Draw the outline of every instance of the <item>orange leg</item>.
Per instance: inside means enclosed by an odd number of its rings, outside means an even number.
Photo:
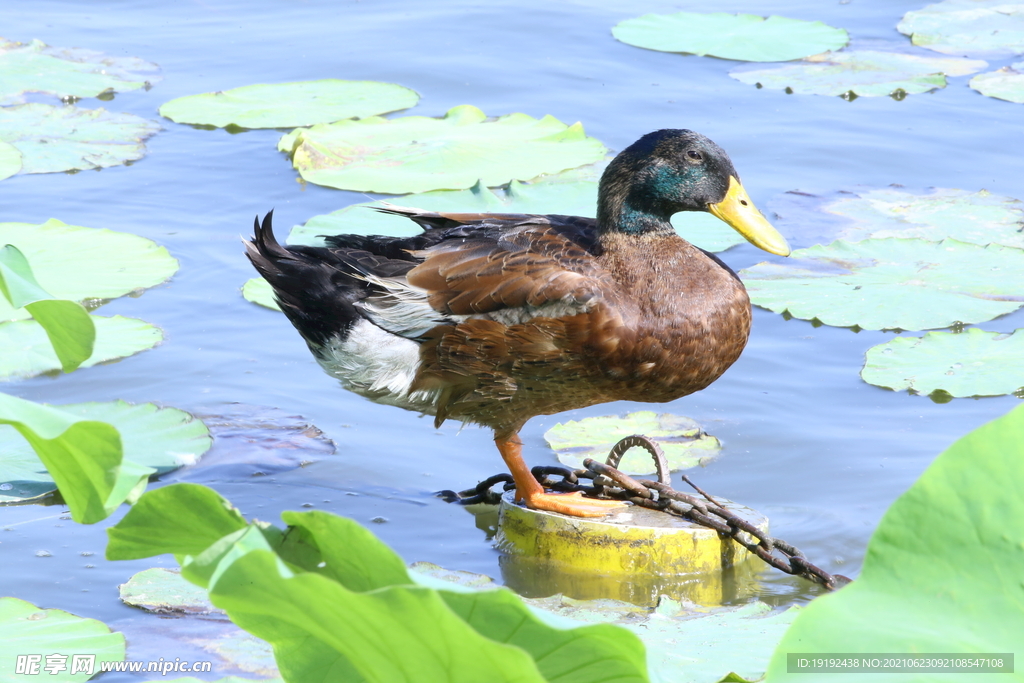
[[[559,494],[545,493],[543,488],[533,476],[521,456],[522,442],[514,431],[506,437],[495,437],[495,443],[513,477],[516,487],[516,500],[525,502],[527,508],[550,511],[577,517],[600,517],[611,513],[616,508],[624,507],[626,503],[583,498],[581,493]]]

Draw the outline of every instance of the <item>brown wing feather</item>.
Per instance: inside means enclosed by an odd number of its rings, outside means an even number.
[[[444,314],[467,315],[488,313],[508,308],[538,307],[555,302],[585,304],[612,290],[616,285],[608,272],[598,264],[594,256],[552,226],[537,222],[517,225],[498,240],[475,240],[443,242],[436,246],[413,253],[423,261],[407,274],[408,283],[427,291],[431,306]]]

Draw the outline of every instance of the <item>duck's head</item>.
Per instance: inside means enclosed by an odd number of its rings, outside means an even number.
[[[600,184],[597,221],[600,231],[639,234],[671,231],[670,216],[681,211],[707,211],[726,222],[754,245],[773,254],[788,256],[791,250],[784,238],[764,217],[749,198],[728,155],[707,137],[689,130],[667,129],[648,134],[620,153],[609,165],[603,175]]]

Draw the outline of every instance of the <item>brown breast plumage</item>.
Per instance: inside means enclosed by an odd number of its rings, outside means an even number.
[[[741,282],[726,266],[674,234],[636,237],[618,234],[603,235],[598,255],[576,253],[581,249],[551,233],[524,257],[511,257],[494,248],[425,254],[424,262],[408,274],[409,283],[431,291],[431,305],[452,315],[469,316],[457,324],[436,326],[421,348],[422,365],[413,389],[440,389],[436,413],[438,425],[448,417],[485,424],[501,432],[518,430],[530,417],[616,400],[666,402],[704,388],[720,376],[738,357],[749,337],[750,304]],[[521,319],[493,314],[494,307],[524,311]]]

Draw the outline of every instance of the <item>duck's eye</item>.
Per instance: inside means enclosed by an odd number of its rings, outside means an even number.
[[[689,150],[687,153],[688,157],[695,160],[702,160],[702,155],[697,151],[693,150]]]

